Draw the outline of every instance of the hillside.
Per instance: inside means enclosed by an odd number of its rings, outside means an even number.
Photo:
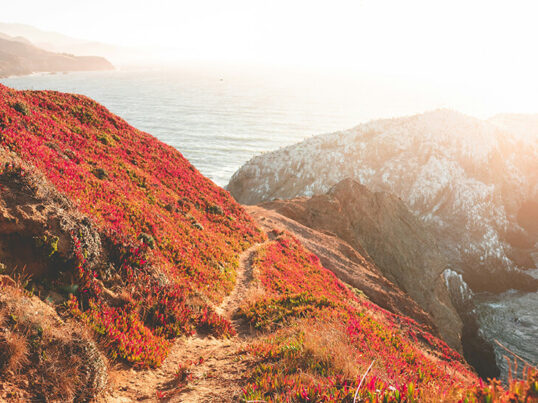
[[[234,174],[227,188],[240,203],[254,204],[279,198],[285,199],[324,193],[343,179],[352,178],[374,191],[384,191],[400,197],[409,209],[434,231],[442,252],[474,291],[487,291],[498,292],[511,288],[531,291],[538,288],[538,282],[518,270],[534,268],[532,254],[536,252],[538,239],[532,225],[521,213],[524,205],[536,205],[538,194],[538,138],[532,128],[533,117],[498,117],[489,121],[480,120],[447,110],[440,110],[414,116],[369,122],[346,131],[312,137],[298,144],[270,153],[255,157]]]
[[[371,301],[377,305],[395,314],[408,317],[423,325],[430,332],[437,335],[438,332],[431,316],[423,309],[407,294],[398,286],[386,278],[365,251],[359,251],[333,233],[326,231],[317,231],[270,209],[271,206],[264,205],[264,207],[256,206],[245,206],[248,212],[264,230],[270,231],[274,228],[279,228],[292,234],[307,248],[318,256],[323,266],[331,271],[343,282],[358,290]]]
[[[204,177],[175,149],[134,128],[87,97],[51,92],[15,91],[0,85],[0,259],[2,271],[0,295],[0,398],[9,400],[114,401],[143,400],[194,401],[352,401],[355,394],[364,401],[428,401],[469,399],[532,399],[538,395],[538,378],[530,371],[528,380],[513,383],[508,392],[495,383],[482,384],[460,355],[414,320],[390,312],[369,301],[360,291],[344,284],[290,233],[277,229],[261,229],[229,194]]]
[[[95,56],[75,56],[63,53],[55,53],[38,48],[23,38],[19,37],[13,38],[3,34],[0,37],[0,77],[6,77],[12,75],[22,75],[39,72],[57,72],[80,71],[103,70],[112,70],[113,66],[104,58]]]
[[[76,56],[97,55],[104,57],[117,67],[125,63],[141,65],[148,62],[148,55],[155,51],[154,47],[129,47],[71,37],[57,32],[42,30],[31,25],[0,22],[0,33],[6,34],[11,37],[23,38],[39,48],[51,52],[63,54],[71,54]]]
[[[357,250],[365,249],[368,254],[386,277],[398,285],[425,310],[431,315],[444,340],[454,348],[461,350],[461,322],[451,301],[445,282],[444,275],[449,266],[436,244],[431,232],[413,215],[407,209],[401,200],[387,193],[372,193],[365,187],[354,181],[348,179],[337,184],[326,194],[307,199],[305,198],[265,203],[261,207],[272,209],[311,228],[321,231],[333,233],[347,242]]]

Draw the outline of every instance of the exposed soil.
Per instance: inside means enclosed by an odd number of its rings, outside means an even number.
[[[70,267],[68,263],[74,259],[74,233],[80,238],[87,253],[89,266],[93,267],[99,263],[102,252],[100,236],[91,221],[75,209],[73,205],[40,175],[30,168],[26,167],[25,171],[5,172],[0,175],[0,262],[13,271],[22,272],[36,280],[45,279],[55,279],[61,271],[69,271]],[[0,160],[23,165],[21,161],[0,149]]]
[[[250,289],[253,278],[252,261],[258,250],[263,244],[256,244],[243,252],[240,257],[239,269],[237,271],[236,276],[236,284],[234,289],[215,310],[218,314],[227,318],[231,319],[233,315],[239,308],[241,303],[247,296]]]

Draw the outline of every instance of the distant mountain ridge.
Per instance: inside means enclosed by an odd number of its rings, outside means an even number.
[[[57,53],[66,53],[78,56],[83,56],[92,55],[104,57],[116,66],[127,64],[138,64],[147,62],[148,54],[151,53],[151,48],[130,47],[72,37],[61,33],[43,30],[27,24],[8,23],[0,22],[0,32],[11,37],[22,37],[41,49]]]
[[[536,282],[515,268],[533,268],[532,255],[538,247],[538,236],[533,232],[535,215],[527,213],[526,218],[520,214],[524,205],[535,206],[538,199],[538,128],[536,116],[500,115],[488,120],[481,120],[448,110],[439,110],[419,115],[369,122],[346,131],[312,137],[298,144],[253,158],[234,174],[227,188],[240,203],[254,204],[278,198],[286,199],[324,193],[337,183],[346,178],[352,178],[374,191],[385,191],[398,195],[417,216],[436,233],[443,251],[454,269],[464,274],[464,278],[475,291],[499,291],[509,288],[536,289]]]
[[[50,45],[54,43],[61,46],[63,45],[67,45],[84,41],[61,34],[60,33],[44,31],[27,24],[7,23],[0,22],[0,32],[11,37],[22,37],[26,38],[34,44],[39,47],[45,48],[46,50],[57,51],[57,49],[49,49],[45,47],[48,43]]]
[[[12,37],[8,35],[0,33],[0,77],[6,77],[12,75],[24,75],[39,72],[55,72],[78,71],[103,70],[111,70],[115,68],[109,61],[102,57],[96,56],[76,56],[64,53],[56,53],[45,50],[33,45],[30,41],[22,37]]]
[[[117,51],[116,47],[113,45],[71,37],[58,32],[46,31],[26,24],[6,23],[0,22],[0,32],[11,37],[23,38],[41,49],[57,53],[71,53],[78,56],[88,55],[92,54],[107,57],[107,52],[112,52]]]
[[[31,45],[32,45],[31,41],[21,36],[11,36],[4,33],[0,32],[0,39],[19,42],[24,43]]]

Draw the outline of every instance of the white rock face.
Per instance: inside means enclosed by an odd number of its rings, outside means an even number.
[[[465,272],[470,265],[492,273],[499,269],[510,269],[517,266],[513,258],[514,249],[507,237],[507,233],[517,233],[524,237],[530,236],[518,222],[518,211],[524,201],[538,201],[538,115],[500,115],[488,120],[481,120],[448,110],[439,110],[414,116],[368,122],[346,131],[316,136],[295,145],[253,158],[234,174],[227,188],[240,203],[253,204],[278,198],[290,198],[324,193],[341,180],[350,177],[365,185],[374,191],[386,191],[398,195],[416,215],[437,231],[444,246],[444,250],[456,270]],[[480,289],[477,279],[466,278],[474,289]]]

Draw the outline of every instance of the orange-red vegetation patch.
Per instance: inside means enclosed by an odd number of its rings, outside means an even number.
[[[243,209],[227,193],[202,175],[175,149],[132,127],[100,105],[86,97],[49,91],[15,91],[0,85],[0,147],[12,152],[46,176],[47,180],[96,223],[113,257],[114,268],[121,276],[122,284],[131,296],[131,302],[122,307],[107,306],[102,297],[102,274],[85,266],[84,251],[76,244],[80,258],[75,263],[79,286],[76,297],[71,303],[73,310],[96,331],[111,339],[115,353],[130,361],[145,365],[158,365],[167,352],[167,344],[160,339],[191,332],[199,327],[224,335],[234,333],[229,323],[214,313],[207,305],[207,301],[219,302],[233,287],[239,254],[250,245],[263,239],[263,235]],[[133,346],[143,339],[150,347],[144,352]],[[201,295],[205,303],[189,304],[193,295]],[[16,170],[24,175],[19,168],[2,164],[2,171]]]
[[[278,238],[265,246],[254,260],[254,270],[265,291],[259,299],[243,308],[243,314],[256,329],[281,329],[250,345],[250,352],[262,361],[251,375],[251,382],[244,392],[246,400],[281,401],[353,401],[354,396],[369,401],[416,401],[475,399],[481,394],[488,395],[490,386],[483,386],[458,353],[449,348],[445,343],[430,334],[414,321],[392,314],[357,296],[320,264],[319,259],[306,250],[289,234],[277,232]],[[531,384],[523,382],[519,396],[525,396]],[[372,363],[371,369],[357,390],[363,375]],[[496,396],[511,393],[496,391]]]

